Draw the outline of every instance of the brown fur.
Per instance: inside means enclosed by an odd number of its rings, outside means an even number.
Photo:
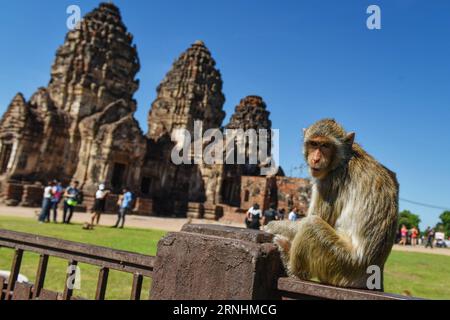
[[[365,288],[368,276],[366,272],[369,265],[377,265],[382,270],[393,245],[397,223],[398,211],[398,185],[395,174],[380,164],[357,144],[353,142],[354,134],[347,134],[342,127],[333,120],[326,119],[318,122],[305,131],[305,157],[308,162],[308,149],[306,145],[310,140],[319,137],[324,137],[333,141],[336,148],[326,175],[317,179],[313,179],[313,194],[307,217],[299,222],[280,221],[271,223],[266,227],[266,231],[276,234],[279,240],[281,236],[291,242],[291,246],[274,241],[279,247],[283,261],[289,274],[305,279],[316,277],[322,282],[334,285],[348,287]]]

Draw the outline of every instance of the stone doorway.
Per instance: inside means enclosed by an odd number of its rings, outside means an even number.
[[[151,189],[152,179],[148,177],[143,177],[141,183],[141,193],[145,195],[149,195],[151,193]]]
[[[124,187],[124,181],[126,169],[126,165],[121,163],[114,163],[112,175],[111,184],[114,192],[120,193],[122,190],[120,189]]]
[[[0,173],[2,174],[6,172],[8,168],[8,166],[10,159],[12,151],[12,144],[4,144],[1,149],[0,156]]]

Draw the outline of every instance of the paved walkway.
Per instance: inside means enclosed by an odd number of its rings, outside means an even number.
[[[126,227],[163,230],[168,231],[177,231],[181,230],[182,226],[190,220],[186,218],[173,218],[151,217],[132,215],[128,215],[126,219]],[[32,218],[36,219],[40,212],[40,208],[32,208],[14,207],[0,206],[0,216],[4,216],[28,218]],[[75,212],[71,222],[80,223],[90,222],[90,213],[81,213]],[[111,226],[115,224],[117,219],[116,215],[104,214],[101,218],[100,225],[105,226]],[[192,219],[191,222],[201,224],[219,224],[240,227],[245,227],[245,224],[231,223],[226,223],[206,220]],[[62,222],[62,210],[58,210],[58,222]]]
[[[189,219],[185,218],[173,218],[151,217],[128,215],[126,222],[126,226],[135,228],[154,229],[169,231],[179,231],[184,224],[188,223]],[[34,208],[12,207],[0,206],[0,216],[7,216],[29,218],[36,218],[40,211],[40,208]],[[445,255],[450,256],[450,249],[446,248],[440,248],[426,249],[422,246],[415,246],[417,247],[395,245],[393,249],[397,251],[412,252]],[[245,227],[245,224],[233,223],[226,223],[206,220],[192,219],[191,222],[201,224],[219,224],[240,227]],[[90,221],[90,213],[75,213],[73,217],[72,221],[78,223],[82,223]],[[102,216],[100,224],[104,226],[111,226],[115,224],[116,220],[116,215],[105,215]],[[59,222],[62,218],[62,210],[59,211]]]

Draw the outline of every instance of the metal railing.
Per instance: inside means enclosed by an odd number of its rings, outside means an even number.
[[[67,260],[69,267],[77,266],[78,262],[100,267],[99,272],[95,300],[104,300],[108,281],[109,270],[115,270],[133,274],[133,283],[130,298],[132,300],[140,300],[144,277],[151,277],[152,275],[155,257],[98,246],[79,243],[36,235],[4,230],[0,230],[0,246],[15,250],[8,281],[0,277],[0,300],[20,299],[25,300],[37,299],[42,300],[68,300],[81,299],[73,297],[73,288],[67,285],[69,279],[74,273],[68,273],[64,287],[64,291],[60,293],[44,289],[44,283],[47,271],[49,257],[55,257]],[[24,252],[32,252],[40,255],[34,286],[17,282]]]

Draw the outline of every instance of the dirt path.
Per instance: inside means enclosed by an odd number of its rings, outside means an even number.
[[[151,217],[131,215],[126,216],[126,227],[142,228],[147,229],[155,229],[169,231],[177,231],[181,230],[182,226],[188,222],[188,218],[173,218]],[[40,208],[34,208],[12,207],[0,206],[0,216],[4,216],[28,218],[32,218],[37,219],[37,217],[40,212]],[[82,223],[90,221],[90,213],[75,213],[71,221],[77,223]],[[116,222],[116,215],[108,215],[104,214],[101,218],[100,225],[105,226],[113,226]],[[193,218],[192,223],[205,224],[219,224],[240,227],[244,227],[244,224],[232,223],[221,223],[214,221],[194,219]],[[58,222],[61,222],[62,218],[62,209],[58,213]]]
[[[424,246],[417,246],[413,247],[411,246],[407,246],[395,245],[393,249],[393,250],[397,251],[410,252],[416,252],[421,253],[434,254],[450,256],[450,249],[448,248],[438,248],[434,247],[433,249],[429,248],[425,248]]]

